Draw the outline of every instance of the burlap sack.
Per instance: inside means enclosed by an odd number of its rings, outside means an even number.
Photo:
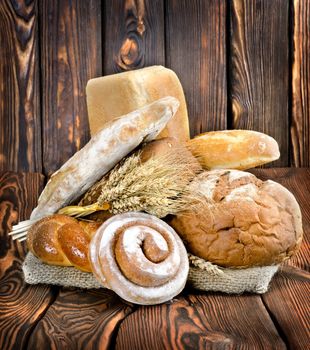
[[[222,268],[192,255],[189,255],[189,259],[191,264],[188,277],[188,284],[192,286],[193,288],[206,291],[219,291],[231,294],[239,294],[245,292],[249,292],[261,294],[267,292],[269,284],[272,278],[279,268],[279,265],[266,266],[262,267],[255,267],[243,269],[236,269]]]
[[[188,279],[188,284],[197,289],[208,291],[219,291],[231,294],[237,294],[245,292],[259,293],[263,293],[267,291],[271,279],[278,269],[278,265],[273,266],[246,268],[248,269],[224,269],[189,254],[190,268]],[[22,267],[26,284],[50,284],[64,286],[77,287],[89,289],[90,288],[100,288],[102,287],[93,274],[80,271],[72,267],[65,267],[53,266],[45,264],[35,257],[32,253],[28,252]]]
[[[38,259],[30,252],[28,252],[23,264],[22,268],[24,275],[25,282],[29,284],[48,284],[64,286],[69,287],[77,287],[89,289],[92,288],[101,288],[101,285],[96,279],[92,273],[83,272],[75,268],[71,267],[54,266],[45,264]]]

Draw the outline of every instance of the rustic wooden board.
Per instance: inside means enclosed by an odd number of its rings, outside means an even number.
[[[232,123],[231,127],[235,129],[250,129],[264,132],[272,136],[279,142],[281,158],[271,166],[289,166],[289,119],[288,110],[289,90],[288,86],[289,72],[289,63],[288,56],[289,48],[288,25],[288,10],[289,2],[285,0],[232,0],[230,10],[230,59],[229,73],[231,101]]]
[[[25,243],[21,244],[13,241],[8,236],[11,226],[19,220],[28,219],[31,211],[35,205],[39,194],[43,184],[43,177],[38,174],[16,174],[7,172],[0,174],[0,223],[0,315],[0,347],[2,350],[7,349],[20,349],[25,347],[28,341],[29,336],[35,324],[42,316],[54,299],[57,289],[44,286],[29,286],[24,283],[21,268],[21,264],[26,252]]]
[[[293,5],[293,21],[294,25],[293,34],[293,56],[292,79],[292,120],[291,131],[292,149],[291,156],[293,165],[299,167],[301,166],[306,167],[310,167],[310,79],[310,0],[294,0]]]
[[[43,145],[43,170],[45,174],[49,175],[60,167],[65,161],[85,144],[89,138],[89,131],[85,93],[85,89],[88,79],[101,75],[102,71],[101,46],[101,0],[82,1],[76,0],[45,0],[39,2],[41,55],[42,77],[42,115],[43,133],[42,137]]]
[[[201,0],[189,1],[181,0],[166,1],[165,19],[166,23],[166,65],[177,73],[183,86],[186,98],[192,136],[210,130],[225,129],[227,125],[227,95],[226,72],[226,1],[216,0],[207,1]]]
[[[239,348],[256,349],[266,349],[271,347],[275,349],[285,349],[285,345],[280,337],[259,296],[252,295],[236,296],[230,296],[212,293],[200,293],[196,295],[192,294],[180,297],[162,305],[156,306],[140,307],[122,322],[116,340],[116,349],[160,349],[235,349]]]
[[[142,0],[120,1],[106,0],[104,10],[104,73],[105,75],[133,69],[142,68],[146,66],[157,65],[165,65],[164,36],[164,13],[163,0]]]
[[[274,279],[269,292],[262,297],[267,308],[282,331],[283,336],[290,349],[308,349],[310,340],[309,321],[310,309],[309,305],[310,285],[310,275],[308,272],[308,280],[301,280],[294,277],[292,278],[284,274],[280,274]]]
[[[1,0],[0,5],[0,118],[0,171],[10,170],[15,171],[36,171],[40,172],[42,167],[41,144],[40,106],[39,73],[38,30],[38,20],[37,1],[18,2],[6,0]]]
[[[62,289],[56,300],[44,316],[37,325],[29,340],[28,349],[44,349],[104,349],[113,348],[114,340],[118,330],[119,325],[126,316],[132,311],[133,307],[124,303],[112,292],[108,290],[97,290],[90,291]]]
[[[285,340],[291,349],[308,349],[310,341],[309,322],[310,307],[309,309],[310,281],[310,259],[309,255],[310,233],[310,209],[309,205],[310,189],[310,169],[274,169],[256,170],[255,173],[262,179],[271,178],[282,184],[290,190],[295,196],[300,205],[302,213],[303,219],[304,239],[300,250],[295,257],[283,266],[282,270],[273,281],[269,292],[262,297],[266,306],[281,330],[281,334],[285,337]]]

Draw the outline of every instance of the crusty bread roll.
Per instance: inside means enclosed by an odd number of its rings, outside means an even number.
[[[189,125],[185,97],[180,81],[173,71],[162,66],[153,66],[145,68],[116,74],[115,74],[89,80],[86,88],[88,115],[90,127],[91,135],[95,135],[108,121],[142,107],[160,98],[167,96],[172,96],[176,98],[180,101],[180,107],[175,115],[160,134],[158,138],[170,136],[174,136],[180,141],[185,141],[189,139]]]
[[[102,222],[100,223],[79,221],[71,217],[58,214],[46,217],[36,222],[28,231],[27,242],[28,248],[34,255],[47,264],[65,266],[73,266],[83,271],[91,272],[91,269],[88,258],[88,250],[90,241],[97,229],[101,226]]]
[[[141,162],[145,162],[151,158],[165,155],[173,149],[177,147],[181,147],[181,146],[180,142],[176,139],[172,137],[167,137],[156,140],[154,140],[143,145],[142,144],[141,157]]]
[[[169,300],[181,292],[185,285],[189,269],[189,263],[186,250],[182,241],[173,229],[163,221],[151,215],[135,212],[129,212],[114,216],[105,222],[98,230],[90,242],[89,252],[92,269],[94,274],[102,285],[113,290],[124,299],[131,302],[144,305],[151,304],[158,304]]]
[[[191,164],[196,164],[202,170],[201,166],[199,164],[198,160],[192,155],[191,151],[187,148],[186,144],[180,141],[173,137],[167,137],[156,140],[154,140],[143,145],[141,149],[141,162],[145,162],[151,158],[162,157],[166,155],[167,153],[176,151],[185,155],[190,161],[191,159]]]
[[[293,194],[279,184],[270,180],[263,182],[250,173],[234,170],[215,170],[201,173],[191,184],[192,190],[201,194],[207,204],[197,212],[189,212],[174,217],[170,223],[185,241],[189,251],[195,255],[220,266],[226,267],[239,268],[277,264],[295,254],[301,243],[303,233],[300,208]]]
[[[168,96],[143,107],[109,123],[94,136],[81,150],[76,153],[55,173],[54,173],[41,194],[39,198],[37,207],[32,211],[30,219],[33,220],[55,213],[62,207],[72,202],[85,192],[125,156],[139,145],[143,141],[150,141],[155,138],[173,116],[178,108],[179,104],[178,100],[173,97]]]
[[[279,147],[276,141],[271,137],[260,132],[244,130],[226,130],[209,132],[197,136],[193,139],[188,141],[188,145],[192,152],[199,160],[204,169],[208,170],[217,169],[236,169],[243,170],[251,168],[274,161],[280,157]]]

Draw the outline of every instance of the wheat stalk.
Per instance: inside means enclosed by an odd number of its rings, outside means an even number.
[[[210,262],[196,256],[192,254],[188,253],[188,255],[189,261],[191,265],[209,273],[210,274],[214,276],[223,274],[223,272],[218,266],[213,264]]]
[[[194,158],[187,153],[176,147],[176,148],[161,156],[151,158],[144,162],[141,162],[140,151],[126,158],[111,171],[108,176],[104,177],[87,192],[77,207],[67,207],[60,210],[63,214],[75,216],[84,216],[108,205],[108,210],[112,213],[118,213],[130,211],[144,211],[158,217],[163,217],[169,214],[176,214],[183,211],[187,211],[194,206],[200,201],[198,194],[194,193],[190,190],[189,184],[201,169],[200,166]],[[84,202],[89,205],[83,206]],[[92,199],[92,203],[88,202]]]

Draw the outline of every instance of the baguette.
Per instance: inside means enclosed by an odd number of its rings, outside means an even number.
[[[198,158],[203,168],[207,170],[218,169],[233,169],[244,170],[271,162],[279,158],[280,154],[277,142],[271,137],[260,132],[244,130],[226,130],[209,132],[197,136],[193,139],[188,141],[188,145],[193,154]]]
[[[30,219],[35,220],[54,213],[64,206],[75,200],[85,192],[125,156],[139,145],[143,141],[149,141],[155,138],[173,116],[179,106],[179,102],[174,97],[167,97],[159,100],[140,109],[130,113],[109,123],[90,140],[80,151],[76,153],[55,173],[54,173],[41,194],[39,198],[37,207],[33,210]]]

